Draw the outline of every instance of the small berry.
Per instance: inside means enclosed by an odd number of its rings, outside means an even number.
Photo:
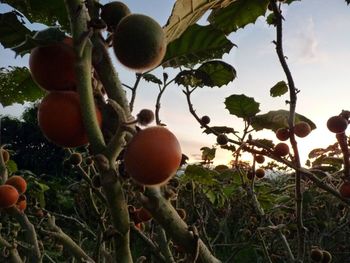
[[[204,125],[208,125],[210,122],[210,117],[205,115],[205,117],[204,115],[201,119],[201,124]]]
[[[260,163],[264,163],[265,159],[266,158],[262,155],[257,155],[256,154],[255,159],[256,162],[262,164]]]
[[[285,141],[289,139],[289,129],[285,128],[279,128],[276,132],[276,137],[281,141]]]
[[[330,263],[332,260],[332,255],[327,251],[322,251],[323,257],[322,261],[320,262],[323,263]]]
[[[151,123],[154,119],[154,115],[153,111],[152,111],[148,109],[142,109],[137,115],[137,121],[140,125],[145,126]]]
[[[226,145],[228,142],[228,137],[224,134],[219,134],[217,137],[217,143],[220,145]]]
[[[274,154],[280,157],[285,156],[289,154],[289,146],[287,144],[283,143],[277,143],[279,144],[275,145],[274,150]]]
[[[316,248],[314,249],[312,249],[310,255],[312,261],[317,262],[321,262],[323,259],[323,253],[320,249]]]
[[[81,154],[76,152],[77,153],[72,153],[70,157],[69,156],[69,161],[72,165],[77,166],[81,164],[82,162],[82,156]]]
[[[328,129],[332,132],[335,133],[341,133],[345,132],[346,129],[348,125],[348,121],[343,117],[339,115],[338,116],[334,116],[328,119],[327,124]]]
[[[256,170],[255,173],[258,178],[263,178],[265,175],[265,170],[261,168],[260,168]]]

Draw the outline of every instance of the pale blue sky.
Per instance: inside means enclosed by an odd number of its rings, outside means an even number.
[[[329,117],[338,114],[343,109],[349,110],[350,80],[349,72],[350,66],[350,6],[347,6],[344,0],[303,0],[284,8],[285,21],[284,26],[284,43],[285,53],[297,87],[301,91],[298,96],[297,112],[306,116],[315,122],[318,128],[307,137],[298,141],[302,153],[303,161],[310,150],[317,147],[325,147],[334,142],[336,138],[326,129],[326,122]],[[272,42],[275,38],[274,28],[267,26],[263,17],[254,24],[228,36],[239,48],[233,48],[230,54],[224,56],[224,60],[234,66],[237,71],[237,79],[224,88],[204,88],[193,93],[193,103],[199,115],[210,115],[213,125],[228,125],[238,129],[242,126],[240,120],[228,114],[223,103],[226,97],[232,94],[244,94],[255,98],[260,104],[261,113],[278,109],[289,109],[285,102],[287,96],[273,98],[269,97],[269,89],[278,81],[286,79],[279,63]],[[213,145],[216,137],[204,135],[195,120],[189,115],[184,95],[178,86],[174,85],[168,88],[163,97],[161,112],[161,119],[178,136],[184,152],[193,160],[200,154],[200,147]],[[158,21],[161,25],[165,24],[172,8],[174,0],[153,0],[141,1],[129,0],[125,2],[134,13],[141,13],[151,16]],[[157,87],[143,82],[140,87],[136,100],[135,114],[140,108],[149,108],[154,109],[155,99],[157,95]],[[13,51],[0,49],[0,67],[11,65],[28,65],[28,56],[15,60]],[[133,84],[133,73],[127,70],[114,60],[122,82],[129,84]],[[17,115],[22,107],[17,106],[4,108],[0,107],[0,113],[12,114]],[[225,151],[219,151],[217,161],[226,163],[229,158],[229,153]],[[271,131],[263,131],[254,136],[261,138],[265,137],[275,139]],[[173,70],[165,69],[170,75],[175,74]],[[5,6],[0,4],[0,10],[4,11]],[[157,69],[158,77],[162,72]]]

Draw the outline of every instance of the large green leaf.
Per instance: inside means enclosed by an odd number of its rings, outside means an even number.
[[[27,1],[19,0],[3,0],[2,2],[10,5],[22,13],[30,22],[35,23],[33,22],[45,24],[49,26],[53,26],[58,24],[62,26],[66,31],[70,31],[69,21],[65,5],[65,1],[59,0],[52,0],[48,1],[40,0],[25,0]]]
[[[248,24],[255,22],[259,16],[263,16],[265,14],[269,0],[239,0],[232,3],[228,6],[224,8],[220,8],[214,9],[208,18],[208,21],[215,27],[221,30],[227,34],[242,28]]]
[[[186,180],[192,180],[198,183],[200,183],[204,185],[213,185],[217,182],[214,176],[217,172],[210,170],[198,165],[190,165],[188,166],[187,166],[185,171],[184,178]]]
[[[259,130],[265,129],[269,129],[275,131],[279,128],[284,127],[288,127],[288,125],[289,111],[285,110],[278,110],[274,111],[270,111],[267,113],[254,116],[251,123],[254,129]],[[306,122],[310,125],[311,129],[315,129],[316,125],[309,119],[304,116],[297,113],[295,115],[295,123],[297,123],[301,121],[305,121]]]
[[[166,53],[162,63],[163,67],[173,67],[175,68],[181,66],[192,66],[207,60],[221,58],[225,53],[229,53],[234,45],[230,40],[228,40],[223,32],[209,25],[205,26],[194,24],[188,28],[182,35],[181,37],[168,44]]]
[[[234,68],[229,64],[222,61],[209,61],[202,64],[198,69],[194,70],[185,70],[180,72],[175,78],[175,82],[180,85],[195,87],[201,87],[205,86],[212,87],[216,87],[214,86],[220,87],[227,84],[233,80],[236,76],[236,72]]]
[[[0,103],[4,106],[8,106],[13,104],[18,103],[22,104],[27,101],[35,101],[39,99],[44,96],[45,92],[34,82],[31,76],[28,68],[24,67],[11,67],[7,69],[5,68],[0,68]]]
[[[259,107],[259,103],[257,103],[254,99],[243,94],[239,95],[234,94],[226,98],[225,101],[226,108],[229,110],[230,114],[234,115],[241,118],[246,119],[250,118],[254,116],[260,111]]]
[[[11,48],[17,45],[18,45],[25,40],[27,34],[32,34],[32,32],[25,26],[23,21],[20,20],[20,14],[16,12],[10,12],[6,13],[0,14],[0,43],[6,48]]]

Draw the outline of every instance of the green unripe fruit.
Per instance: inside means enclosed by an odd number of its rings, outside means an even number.
[[[294,131],[295,135],[301,138],[303,138],[310,134],[311,130],[311,128],[309,124],[306,122],[302,121],[298,123],[294,126]]]
[[[228,142],[228,137],[224,134],[219,134],[217,137],[217,143],[220,145],[226,145]]]
[[[123,65],[133,70],[140,72],[144,72],[158,66],[165,54],[166,50],[166,40],[164,32],[162,28],[155,20],[148,16],[140,14],[131,14],[122,19],[113,34],[113,46],[116,57]]]
[[[131,13],[131,12],[127,6],[123,3],[118,1],[114,1],[106,4],[102,7],[101,8],[101,16],[102,20],[106,23],[108,27],[108,31],[111,32],[114,30],[121,20],[123,18]]]

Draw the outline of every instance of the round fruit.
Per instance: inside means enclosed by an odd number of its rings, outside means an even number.
[[[204,115],[201,119],[201,124],[206,125],[208,125],[210,122],[210,117],[205,115],[205,117]]]
[[[14,186],[5,184],[0,186],[0,209],[3,208],[7,208],[11,207],[15,205],[19,197],[19,194],[15,187]]]
[[[257,169],[256,169],[255,173],[258,178],[263,178],[265,175],[265,170],[261,168]]]
[[[80,100],[78,95],[76,92],[68,91],[63,92],[50,92],[42,101],[38,109],[38,120],[39,126],[44,135],[51,141],[56,144],[63,147],[76,147],[84,145],[88,143],[87,135],[84,126],[80,106]],[[101,125],[102,121],[101,113],[96,107],[96,113],[99,124]]]
[[[303,138],[310,134],[311,130],[311,128],[309,124],[306,122],[302,121],[298,123],[294,126],[294,131],[295,135],[301,138]]]
[[[137,218],[141,221],[139,222],[144,222],[148,221],[152,219],[152,216],[150,212],[146,209],[142,207],[143,208],[137,209],[135,213],[137,213]]]
[[[140,125],[145,126],[151,123],[154,119],[154,114],[152,110],[146,109],[142,109],[137,115],[137,120]]]
[[[122,19],[113,34],[113,47],[117,58],[122,64],[131,69],[141,72],[151,69],[159,65],[165,55],[166,47],[166,40],[164,32],[162,28],[155,20],[148,16],[140,14],[131,14]]]
[[[340,186],[339,191],[342,197],[346,198],[350,198],[350,182],[345,182]]]
[[[220,145],[226,145],[228,142],[228,137],[224,134],[219,134],[217,137],[217,143]]]
[[[187,215],[185,210],[181,208],[180,208],[176,209],[176,210],[181,219],[185,220]]]
[[[257,155],[256,154],[255,159],[256,162],[262,164],[260,163],[264,163],[265,159],[266,158],[262,155]]]
[[[108,3],[101,7],[101,16],[102,20],[106,23],[108,27],[108,31],[112,32],[114,30],[121,20],[123,18],[131,13],[130,8],[129,10],[128,6],[123,3],[118,1],[116,1]]]
[[[312,249],[310,255],[312,261],[317,262],[321,262],[323,258],[323,253],[320,249],[316,248],[314,249]]]
[[[82,156],[81,154],[76,152],[77,153],[72,153],[70,157],[69,156],[69,161],[71,164],[76,166],[81,164],[82,162]]]
[[[276,132],[276,137],[281,141],[285,141],[289,139],[289,129],[285,128],[279,128]]]
[[[21,195],[18,200],[16,204],[16,207],[22,212],[26,209],[27,205],[27,201],[25,195]]]
[[[63,90],[75,90],[77,82],[74,66],[76,62],[72,39],[67,37],[60,43],[45,46],[35,47],[31,52],[29,59],[29,69],[34,80],[44,89],[49,91],[56,90],[62,91]]]
[[[289,154],[289,146],[287,144],[283,143],[277,143],[279,144],[275,145],[274,150],[274,154],[280,157],[285,156],[288,154]]]
[[[124,158],[125,162],[125,169],[135,181],[143,185],[157,185],[166,183],[176,172],[181,162],[182,155],[180,145],[175,135],[166,128],[162,126],[154,126],[139,131],[132,139],[126,149]]]
[[[322,261],[320,262],[325,263],[330,263],[332,260],[332,255],[327,251],[322,251],[323,255]]]
[[[1,148],[1,153],[5,164],[6,163],[9,161],[10,157],[10,155],[8,151],[4,149]]]
[[[27,183],[25,179],[23,177],[19,176],[11,176],[5,183],[6,185],[10,185],[16,188],[18,192],[20,195],[24,193],[26,193],[25,192],[27,188]]]
[[[327,124],[328,129],[332,132],[335,133],[343,133],[346,129],[348,125],[348,121],[343,117],[338,115],[339,116],[334,116],[328,119]]]

